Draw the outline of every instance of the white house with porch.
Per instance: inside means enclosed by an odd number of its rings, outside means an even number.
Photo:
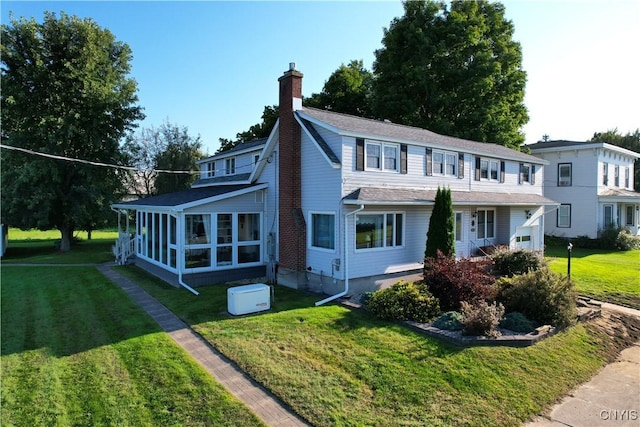
[[[302,74],[292,66],[280,79],[280,118],[267,139],[243,143],[231,150],[200,161],[201,177],[189,190],[113,205],[122,214],[135,213],[134,243],[136,263],[176,284],[194,286],[267,275],[281,284],[330,294],[329,300],[347,293],[350,283],[372,290],[384,283],[410,276],[422,270],[428,224],[438,186],[451,188],[455,218],[456,256],[465,258],[497,245],[541,251],[544,246],[544,210],[556,210],[557,203],[542,194],[546,160],[495,144],[477,142],[437,134],[428,130],[310,108],[302,106]]]
[[[582,236],[597,238],[600,232],[608,226],[622,227],[635,235],[640,235],[640,193],[634,190],[634,162],[640,158],[640,154],[620,147],[600,142],[576,142],[559,140],[537,143],[529,146],[533,154],[548,162],[545,167],[544,195],[559,202],[558,209],[548,213],[545,222],[545,232],[549,235],[571,238]]]

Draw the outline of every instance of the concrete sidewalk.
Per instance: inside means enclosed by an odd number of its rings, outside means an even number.
[[[254,381],[229,360],[220,353],[163,305],[133,282],[112,269],[109,265],[97,265],[98,270],[128,293],[134,301],[140,305],[172,338],[176,343],[182,347],[234,396],[249,407],[263,422],[270,426],[305,426],[309,425],[268,391]]]
[[[564,427],[568,426],[581,427],[615,427],[640,427],[640,341],[622,351],[616,361],[607,365],[590,380],[574,390],[558,404],[553,407],[546,417],[540,416],[528,423],[523,427]],[[640,317],[640,311],[610,304],[604,302],[602,309]]]

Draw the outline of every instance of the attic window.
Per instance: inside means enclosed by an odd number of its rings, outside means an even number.
[[[231,175],[235,174],[236,163],[235,162],[235,157],[231,157],[233,158],[227,158],[225,161],[225,174],[227,175]]]

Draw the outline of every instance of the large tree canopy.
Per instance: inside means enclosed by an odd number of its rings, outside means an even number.
[[[1,109],[3,144],[66,157],[115,164],[122,163],[119,148],[120,139],[134,127],[134,122],[144,117],[137,103],[136,82],[128,77],[132,53],[128,45],[116,40],[113,34],[89,19],[82,19],[61,13],[59,19],[55,14],[46,12],[42,24],[30,19],[11,20],[9,25],[2,25],[1,68],[2,86]],[[40,157],[4,150],[2,154],[2,221],[21,228],[59,229],[62,237],[61,250],[69,251],[73,230],[92,226],[119,196],[122,188],[122,178],[115,169]]]
[[[529,120],[523,101],[526,75],[521,66],[522,58],[520,44],[513,40],[514,25],[504,17],[503,4],[480,1],[452,1],[449,9],[445,3],[424,0],[404,2],[405,15],[399,18],[395,18],[384,32],[383,47],[375,52],[373,96],[373,107],[376,115],[399,123],[426,128],[439,133],[486,142],[493,142],[517,149],[525,140],[520,128]]]
[[[158,170],[169,171],[196,171],[196,161],[204,157],[200,136],[194,137],[190,136],[186,127],[181,127],[166,121],[158,128],[151,127],[143,128],[140,132],[128,136],[122,148],[128,163],[136,167],[136,171],[128,175],[126,185],[128,192],[139,197],[143,197],[188,189],[196,178],[198,174],[157,172]]]
[[[629,132],[625,135],[623,135],[616,129],[615,129],[604,132],[595,132],[593,138],[588,142],[603,142],[618,146],[635,152],[640,154],[640,129],[637,129],[633,132]],[[640,159],[635,161],[634,166],[634,187],[635,191],[640,191]]]
[[[353,60],[347,65],[343,64],[331,74],[331,76],[325,82],[322,91],[304,100],[304,105],[333,111],[348,114],[365,117],[370,117],[372,113],[370,103],[371,89],[373,77],[372,73],[364,68],[363,60]]]

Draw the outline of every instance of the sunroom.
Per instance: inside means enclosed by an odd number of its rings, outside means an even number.
[[[112,205],[113,209],[118,212],[120,225],[122,217],[127,218],[125,226],[121,230],[121,240],[128,240],[127,245],[135,256],[135,264],[174,285],[187,287],[205,285],[251,277],[262,277],[265,273],[266,248],[264,242],[266,219],[264,213],[266,184],[244,184],[198,188]],[[129,225],[132,218],[134,225]]]

